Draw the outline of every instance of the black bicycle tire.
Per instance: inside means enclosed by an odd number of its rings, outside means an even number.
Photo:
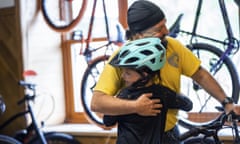
[[[96,67],[96,65],[102,62],[106,62],[110,56],[106,55],[102,55],[104,56],[100,56],[90,61],[88,66],[84,73],[83,78],[81,84],[81,99],[83,108],[87,119],[91,122],[99,126],[100,127],[104,127],[103,121],[96,119],[89,107],[87,103],[87,94],[86,96],[87,84],[88,78],[90,75],[94,67],[95,69]],[[95,82],[97,82],[97,79],[95,79]],[[100,74],[99,72],[98,74]]]
[[[41,0],[41,8],[43,15],[43,17],[48,26],[52,29],[57,32],[67,32],[73,29],[81,20],[85,12],[86,6],[87,8],[87,2],[89,1],[85,0],[82,0],[82,4],[77,17],[70,22],[69,24],[61,26],[58,26],[55,24],[54,23],[49,16],[47,12],[46,5],[46,0]]]
[[[209,138],[196,137],[194,138],[190,138],[184,141],[184,144],[215,144],[215,141],[213,139]]]
[[[230,75],[232,83],[232,94],[230,95],[233,99],[235,103],[237,103],[239,99],[239,81],[238,74],[236,70],[234,65],[229,57],[226,57],[223,62],[225,64],[228,71]],[[189,46],[188,46],[193,52],[195,51],[202,50],[213,54],[219,57],[218,58],[224,53],[220,49],[212,45],[211,45],[204,43],[196,43]],[[184,120],[185,119],[180,119],[184,121],[183,122],[183,123],[187,123],[191,122],[189,120],[185,121]],[[202,123],[206,123],[204,122],[196,122],[200,124]],[[194,106],[194,101],[193,104]],[[211,119],[210,121],[212,121]]]
[[[58,143],[65,144],[79,144],[81,143],[77,140],[71,135],[63,133],[57,132],[47,132],[49,133],[44,133],[44,137],[46,138],[47,143],[52,144],[60,144]],[[41,139],[40,141],[39,137],[35,136],[28,144],[42,144]]]
[[[21,142],[9,136],[4,135],[0,135],[0,144],[21,144]]]
[[[239,91],[240,93],[239,84],[239,79],[237,71],[234,64],[232,62],[230,58],[228,57],[227,57],[222,61],[227,64],[226,65],[228,68],[228,72],[229,70],[232,79],[233,91],[231,95],[230,95],[233,99],[235,103],[237,103],[239,99]],[[208,44],[202,43],[195,43],[197,44],[193,44],[193,50],[197,49],[201,48],[199,49],[204,49],[209,51],[210,52],[214,53],[219,56],[219,59],[223,53],[223,51],[216,47]]]

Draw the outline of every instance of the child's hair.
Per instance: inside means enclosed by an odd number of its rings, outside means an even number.
[[[161,44],[161,40],[158,38],[144,38],[132,41],[131,41],[125,44],[120,50],[116,56],[114,56],[110,62],[111,65],[115,67],[126,68],[134,69],[135,70],[140,74],[142,78],[140,81],[146,83],[157,74],[159,74],[160,69],[164,66],[166,59],[166,51],[165,47]],[[145,74],[143,73],[147,73],[147,77]]]

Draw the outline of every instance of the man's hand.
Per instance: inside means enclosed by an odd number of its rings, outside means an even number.
[[[149,99],[152,97],[152,93],[144,93],[146,94],[142,94],[136,101],[136,113],[142,116],[155,116],[161,112],[160,108],[162,108],[162,104],[160,104],[160,99]]]

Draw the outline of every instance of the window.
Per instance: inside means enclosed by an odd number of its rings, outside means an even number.
[[[90,23],[93,6],[94,1],[88,1],[87,7],[83,17],[78,26],[75,27],[73,31],[65,36],[67,40],[63,44],[64,69],[65,81],[66,108],[67,110],[66,122],[70,122],[83,123],[87,122],[84,116],[80,95],[80,91],[82,76],[84,72],[87,67],[87,63],[85,57],[79,53],[82,51],[83,52],[86,46],[86,43],[81,43],[81,40],[87,40]],[[98,47],[103,45],[103,43],[106,43],[107,36],[106,31],[104,18],[104,14],[102,1],[97,1],[96,6],[94,21],[92,29],[92,35],[91,40],[90,47]],[[109,24],[110,38],[116,34],[114,26],[125,18],[119,18],[123,15],[123,11],[120,15],[119,12],[119,6],[118,1],[105,0],[106,7],[107,19]],[[73,13],[74,18],[78,12],[78,7],[73,3],[72,7]],[[99,52],[93,54],[92,57],[95,57],[102,54],[104,52],[100,50]],[[124,4],[124,1],[121,0],[121,4]]]
[[[67,113],[67,122],[87,122],[83,114],[83,110],[81,105],[80,94],[80,84],[83,73],[87,66],[86,62],[83,56],[79,55],[81,46],[81,36],[86,40],[87,36],[93,1],[88,1],[87,9],[83,18],[79,24],[74,30],[76,34],[74,38],[72,33],[68,34],[69,39],[63,43],[64,62],[65,82],[66,103]],[[179,2],[179,7],[171,7],[169,4],[177,2],[173,0],[167,2],[165,1],[160,2],[157,0],[152,0],[162,8],[166,15],[168,21],[167,25],[171,26],[181,12],[185,13],[184,20],[182,25],[184,29],[191,29],[192,23],[197,2],[191,2],[192,7],[189,7],[189,2],[185,0],[187,2]],[[107,9],[108,18],[110,25],[118,20],[126,29],[126,17],[127,7],[136,0],[120,0],[116,1],[110,0],[105,0]],[[224,37],[224,32],[218,27],[219,31],[211,31],[210,29],[215,26],[215,23],[210,23],[212,22],[208,19],[212,17],[219,20],[219,23],[221,23],[221,16],[215,18],[215,15],[219,15],[218,7],[216,8],[214,2],[209,2],[209,7],[203,6],[207,10],[202,15],[206,14],[201,21],[204,24],[200,24],[199,31],[204,34],[210,32],[211,36]],[[93,39],[92,46],[96,46],[99,45],[106,40],[106,34],[104,26],[104,19],[102,6],[101,1],[98,1],[96,10],[96,14],[95,21],[93,26],[92,41]],[[237,23],[237,19],[232,19],[233,23],[236,30],[238,26]],[[234,15],[236,12],[228,8],[230,15]],[[207,26],[203,22],[210,21]],[[217,10],[213,14],[213,8]],[[73,16],[75,16],[77,12],[73,12]],[[184,43],[185,39],[179,39]],[[209,16],[209,9],[211,9],[211,13]],[[77,5],[73,5],[72,9],[75,10],[74,6]],[[82,46],[85,47],[85,45]]]

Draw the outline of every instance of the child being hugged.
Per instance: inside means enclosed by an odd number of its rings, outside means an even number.
[[[151,99],[160,99],[159,105],[162,105],[161,109],[161,113],[154,116],[143,116],[136,114],[121,115],[117,116],[104,115],[103,119],[106,126],[112,126],[116,124],[118,125],[118,135],[117,144],[160,144],[162,139],[162,135],[164,132],[165,127],[166,115],[168,109],[179,109],[189,111],[192,109],[192,102],[186,97],[180,94],[178,94],[170,89],[155,82],[162,80],[159,74],[164,66],[166,59],[166,51],[159,38],[144,38],[142,39],[134,40],[124,45],[120,50],[117,55],[112,58],[110,62],[112,66],[121,68],[122,72],[121,76],[125,82],[125,86],[119,93],[116,98],[125,99],[130,99],[134,100],[138,98],[141,94],[148,93],[152,93]]]

